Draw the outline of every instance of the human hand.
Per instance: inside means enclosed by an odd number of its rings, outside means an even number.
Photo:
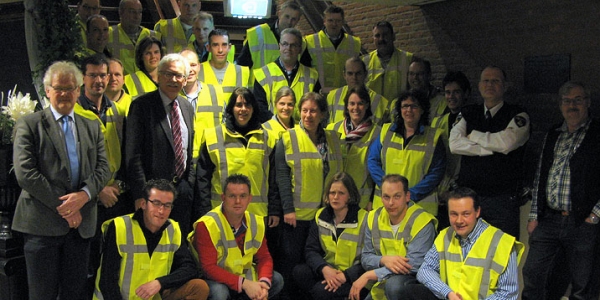
[[[530,235],[531,235],[534,230],[537,226],[538,225],[538,221],[536,220],[532,220],[528,222],[527,226],[527,230]]]
[[[143,299],[149,299],[151,298],[159,292],[161,288],[161,285],[159,281],[155,279],[140,286],[135,291],[137,296]]]
[[[271,228],[277,227],[280,221],[280,217],[278,216],[269,216],[268,219],[268,227]]]
[[[69,227],[72,228],[77,228],[81,225],[82,219],[82,217],[80,211],[76,211],[68,216],[69,217],[63,217],[68,223]]]
[[[451,300],[463,300],[462,296],[459,294],[454,292],[450,292],[447,296],[448,299]]]
[[[320,283],[326,284],[325,289],[326,290],[331,292],[335,292],[346,280],[345,275],[340,271],[333,268],[329,266],[325,266],[322,270],[322,273],[324,277],[324,280]],[[338,275],[341,274],[341,276]]]
[[[99,192],[98,197],[100,201],[105,208],[109,208],[115,205],[118,201],[118,197],[120,194],[120,190],[116,183],[112,183],[114,184],[106,186]]]
[[[89,200],[88,194],[84,191],[79,191],[64,195],[58,198],[59,200],[63,201],[62,204],[57,207],[57,211],[63,218],[68,217],[74,213],[79,211]]]
[[[349,300],[360,300],[360,294],[361,290],[365,287],[368,282],[368,281],[367,277],[363,275],[364,276],[359,277],[356,281],[353,282],[349,295]]]
[[[248,297],[253,300],[257,300],[266,299],[267,296],[268,298],[268,292],[269,288],[267,284],[263,282],[259,282],[250,280],[246,278],[243,282],[242,287],[243,290]]]
[[[294,227],[295,229],[296,225],[296,214],[295,212],[291,212],[284,215],[284,223],[288,224]]]
[[[381,264],[388,268],[391,271],[396,274],[402,274],[406,275],[409,274],[412,267],[408,262],[408,258],[402,256],[396,255],[386,255],[381,258]]]

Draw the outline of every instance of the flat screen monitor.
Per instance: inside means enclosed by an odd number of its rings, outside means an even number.
[[[270,18],[271,14],[272,0],[224,0],[224,15],[227,17],[250,18]]]

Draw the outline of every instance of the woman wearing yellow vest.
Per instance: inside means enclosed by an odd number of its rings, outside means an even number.
[[[343,172],[335,174],[324,189],[323,200],[326,206],[317,212],[315,222],[311,223],[305,250],[306,264],[297,265],[294,269],[294,278],[301,293],[309,293],[313,300],[338,299],[347,299],[353,282],[363,274],[364,270],[360,262],[360,256],[364,240],[364,229],[367,212],[359,207],[360,193],[350,174]],[[369,291],[363,288],[362,297],[366,297]]]
[[[148,92],[155,91],[158,87],[158,65],[161,59],[165,54],[161,41],[154,37],[146,37],[140,41],[135,50],[135,61],[136,65],[139,70],[132,74],[126,75],[124,79],[125,85],[125,89],[130,96],[134,99]]]
[[[372,207],[371,201],[374,188],[374,184],[367,168],[367,153],[371,144],[379,135],[382,128],[373,123],[371,105],[371,100],[368,89],[362,84],[356,87],[350,88],[344,100],[344,120],[328,125],[327,129],[338,131],[341,135],[343,148],[342,149],[344,160],[344,171],[350,174],[358,186],[361,198],[359,203],[360,207],[370,211]]]
[[[444,176],[446,161],[445,149],[441,138],[442,130],[429,127],[427,113],[429,109],[429,101],[424,93],[417,91],[409,91],[401,94],[396,102],[394,115],[397,117],[395,123],[383,125],[380,135],[370,146],[367,162],[368,169],[376,185],[375,195],[373,201],[373,209],[377,208],[382,206],[381,197],[381,181],[384,175],[391,173],[397,173],[407,178],[410,184],[409,189],[411,196],[411,200],[416,202],[428,212],[437,216],[437,196],[436,189]]]
[[[276,107],[276,113],[271,119],[264,123],[263,122],[263,127],[268,130],[274,131],[279,136],[281,133],[294,127],[295,123],[293,116],[293,113],[296,102],[295,92],[288,86],[283,86],[277,91],[275,103]]]
[[[327,119],[327,102],[321,95],[313,92],[309,92],[303,95],[299,103],[301,118],[301,123],[290,130],[284,132],[276,147],[275,159],[276,167],[276,180],[284,216],[284,222],[282,232],[281,257],[286,260],[280,265],[276,264],[283,276],[286,283],[284,290],[293,299],[299,296],[292,278],[293,267],[304,260],[304,249],[309,227],[321,205],[323,186],[336,172],[343,171],[340,139],[336,132],[323,129],[323,121]]]
[[[198,218],[222,203],[221,194],[223,190],[222,183],[230,174],[242,174],[248,177],[251,182],[252,201],[248,207],[248,211],[262,217],[269,216],[266,224],[270,227],[276,227],[279,223],[281,212],[280,201],[269,203],[268,196],[270,173],[270,162],[277,139],[274,134],[262,128],[257,111],[258,105],[251,91],[243,87],[238,87],[233,92],[225,109],[224,123],[217,127],[205,129],[198,160],[196,182],[198,194],[196,199],[201,202],[193,214]]]

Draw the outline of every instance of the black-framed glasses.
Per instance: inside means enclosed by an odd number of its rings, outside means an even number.
[[[147,202],[151,203],[154,207],[159,208],[163,207],[163,208],[167,210],[171,210],[174,206],[174,204],[172,203],[162,203],[162,202],[158,200],[154,200],[146,199]]]
[[[180,81],[184,79],[185,75],[183,74],[175,73],[167,71],[161,71],[158,73],[164,76],[169,79],[173,79],[174,78],[178,81]]]

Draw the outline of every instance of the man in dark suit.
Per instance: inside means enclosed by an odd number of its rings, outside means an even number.
[[[195,172],[191,172],[192,166],[193,124],[194,113],[192,105],[179,95],[189,73],[189,65],[186,59],[179,54],[169,54],[161,59],[158,68],[158,90],[144,95],[132,102],[126,124],[126,167],[132,196],[138,209],[145,198],[143,187],[147,180],[154,179],[166,179],[173,182],[176,187],[178,196],[170,216],[180,224],[183,236],[191,231],[191,217],[193,193],[193,184],[195,180]]]
[[[24,246],[29,288],[29,299],[84,299],[90,239],[95,234],[97,206],[96,196],[106,184],[110,177],[110,173],[104,145],[104,138],[98,122],[87,119],[73,112],[82,82],[82,74],[75,65],[69,62],[55,62],[46,72],[43,82],[51,104],[49,108],[21,118],[17,121],[14,149],[14,166],[17,179],[22,191],[18,201],[12,226],[14,230],[24,233]]]

